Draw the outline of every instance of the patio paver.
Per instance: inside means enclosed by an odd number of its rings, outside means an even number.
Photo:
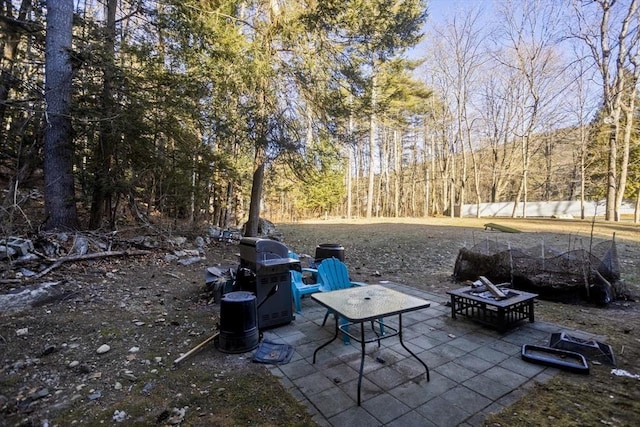
[[[322,349],[313,365],[313,351],[332,336],[334,324],[332,318],[322,327],[325,311],[307,297],[302,299],[302,310],[289,325],[265,331],[264,338],[270,341],[295,345],[296,353],[289,364],[269,367],[271,371],[290,393],[306,405],[315,422],[322,426],[418,426],[423,427],[474,426],[481,424],[488,414],[497,412],[513,403],[536,383],[547,381],[559,373],[557,369],[529,363],[520,358],[522,344],[545,344],[551,333],[562,332],[587,337],[592,335],[544,322],[522,322],[512,329],[502,334],[479,325],[468,319],[451,320],[447,295],[437,295],[394,283],[382,282],[384,286],[432,301],[432,307],[403,316],[403,336],[405,344],[429,366],[431,379],[428,383],[423,367],[394,339],[383,341],[379,349],[375,343],[367,344],[362,387],[362,406],[357,406],[356,397],[360,352],[358,343],[344,345],[340,339]],[[395,319],[389,318],[389,325],[395,325]]]

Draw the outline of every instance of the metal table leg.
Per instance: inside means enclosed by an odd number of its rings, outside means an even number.
[[[361,345],[361,357],[358,382],[357,399],[357,403],[359,407],[361,403],[361,384],[362,380],[364,363],[365,355],[365,344],[364,327],[364,323],[362,322],[360,323],[361,335],[360,343]]]
[[[316,356],[317,352],[331,343],[337,338],[339,329],[338,326],[338,317],[334,315],[335,321],[335,327],[334,336],[328,341],[320,346],[314,351],[313,358],[313,364],[315,364],[316,360]]]
[[[402,347],[416,359],[423,365],[426,371],[427,377],[427,381],[430,381],[430,378],[428,366],[413,352],[404,344],[402,337],[402,314],[399,314],[399,321],[398,334],[400,343]]]

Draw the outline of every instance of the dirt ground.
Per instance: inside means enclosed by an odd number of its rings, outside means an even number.
[[[0,426],[85,425],[312,425],[303,407],[268,374],[262,365],[252,363],[246,355],[223,354],[210,345],[175,367],[172,361],[216,332],[219,306],[203,282],[206,266],[237,266],[238,245],[234,243],[211,241],[204,246],[205,260],[185,266],[166,256],[178,249],[193,249],[195,235],[186,235],[188,241],[179,248],[164,244],[147,255],[102,258],[86,261],[64,263],[38,281],[16,284],[6,283],[20,271],[18,266],[6,264],[1,267],[0,294],[8,294],[46,282],[59,283],[33,305],[19,311],[0,308]],[[440,219],[367,222],[334,220],[278,225],[285,244],[298,253],[312,255],[319,243],[338,243],[345,247],[345,259],[354,280],[369,282],[391,280],[440,294],[459,285],[451,277],[458,250],[488,239],[528,248],[540,243],[563,248],[582,239],[586,247],[590,241],[610,240],[615,232],[623,276],[632,294],[640,295],[640,227],[629,224],[611,224],[572,220],[491,220],[524,231],[516,234],[484,230],[485,219]],[[486,425],[634,425],[640,409],[640,382],[636,379],[611,375],[609,366],[596,366],[588,377],[564,376],[528,391],[523,399],[488,421]],[[613,347],[619,367],[633,374],[640,374],[640,303],[630,300],[612,302],[607,308],[539,301],[536,306],[536,318],[599,334]],[[36,272],[46,265],[28,265]]]

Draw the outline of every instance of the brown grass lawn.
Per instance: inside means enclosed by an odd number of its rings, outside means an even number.
[[[612,239],[615,235],[623,277],[632,295],[640,296],[640,226],[629,222],[611,223],[575,220],[535,219],[465,219],[432,218],[421,220],[331,220],[277,225],[284,234],[285,243],[298,252],[313,255],[315,246],[321,243],[340,243],[345,249],[345,260],[355,280],[364,281],[392,280],[443,295],[448,289],[460,286],[451,279],[456,256],[461,247],[470,247],[486,238],[508,244],[514,247],[532,247],[541,243],[561,249],[583,247],[588,248],[590,244]],[[485,422],[488,426],[589,426],[604,425],[637,426],[640,421],[640,380],[611,375],[611,366],[592,366],[590,376],[560,375],[550,382],[527,391],[520,401]],[[640,303],[628,300],[615,302],[604,308],[587,305],[571,305],[542,301],[536,305],[537,319],[597,334],[613,347],[618,368],[640,375]],[[485,230],[484,223],[497,223],[523,231],[517,234]]]
[[[203,263],[184,266],[166,259],[170,247],[139,257],[109,258],[63,264],[46,276],[47,281],[60,283],[56,294],[18,313],[0,311],[0,426],[65,425],[114,425],[113,414],[126,412],[126,425],[166,425],[177,418],[181,426],[309,425],[313,422],[302,406],[262,367],[236,355],[225,355],[210,346],[175,368],[171,361],[213,334],[219,321],[219,304],[214,304],[203,282]],[[446,290],[460,286],[451,279],[458,250],[488,239],[526,248],[542,243],[559,248],[589,247],[591,243],[610,239],[615,234],[623,277],[634,295],[640,294],[640,229],[639,225],[567,220],[456,219],[432,218],[423,220],[332,220],[278,225],[285,243],[296,252],[313,255],[318,243],[336,243],[344,246],[346,262],[354,280],[369,282],[389,280],[444,295]],[[610,366],[593,366],[589,376],[559,375],[549,382],[526,391],[521,400],[487,421],[488,425],[515,426],[637,426],[640,412],[640,380],[611,375]],[[640,374],[640,304],[634,301],[617,301],[604,308],[587,305],[566,305],[539,300],[535,318],[597,334],[613,347],[618,367],[634,374]],[[214,242],[206,247],[207,265],[237,266],[238,244]],[[484,230],[485,222],[495,222],[523,231],[515,234]],[[100,355],[95,350],[107,343],[112,350]],[[12,285],[2,285],[2,294],[12,293]]]

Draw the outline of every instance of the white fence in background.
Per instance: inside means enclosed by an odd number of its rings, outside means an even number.
[[[581,208],[580,201],[551,201],[549,202],[527,202],[526,207],[526,217],[543,217],[580,218],[581,214]],[[482,203],[479,205],[480,217],[511,217],[513,212],[514,202],[501,202],[499,203]],[[585,202],[584,206],[586,219],[595,216],[604,216],[605,212],[605,203],[602,201],[598,202]],[[462,217],[476,217],[478,210],[478,204],[464,204],[462,207]],[[628,203],[623,203],[620,210],[620,214],[634,214],[634,206]],[[520,201],[516,214],[517,217],[523,217],[524,204]]]

